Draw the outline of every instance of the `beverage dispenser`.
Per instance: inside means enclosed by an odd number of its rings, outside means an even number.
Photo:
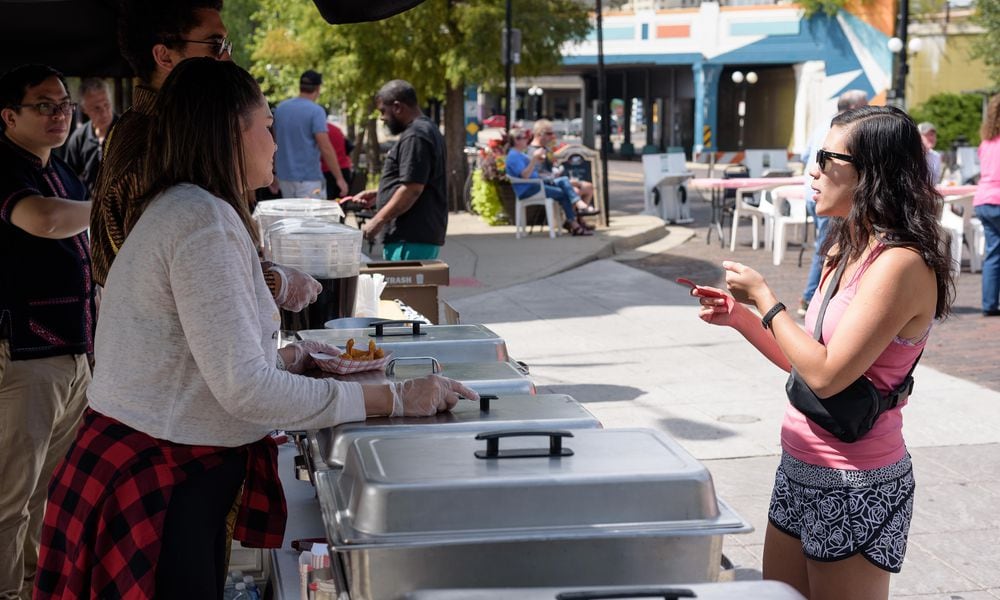
[[[292,267],[305,272],[317,279],[323,287],[317,301],[297,313],[281,309],[282,329],[293,331],[308,329],[321,329],[328,320],[353,316],[361,254],[362,234],[359,229],[322,219],[310,218],[289,218],[273,222],[265,232],[264,243],[272,260],[277,264]]]

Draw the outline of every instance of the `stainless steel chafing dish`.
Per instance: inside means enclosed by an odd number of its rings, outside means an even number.
[[[505,432],[471,434],[436,433],[411,436],[365,436],[351,443],[343,469],[317,472],[317,491],[329,540],[343,564],[344,584],[354,600],[398,598],[407,592],[433,588],[653,584],[715,581],[719,575],[723,534],[748,532],[752,528],[716,496],[708,471],[668,437],[648,429]]]
[[[376,370],[336,376],[339,380],[378,384],[422,377],[432,373],[436,373],[460,381],[480,394],[504,395],[515,394],[535,394],[535,387],[531,380],[514,365],[507,362],[447,362],[428,356],[415,356],[411,357],[394,357],[386,366],[385,370]]]
[[[701,600],[806,600],[792,586],[776,581],[739,581],[737,582],[690,584],[676,584],[661,586],[637,586],[550,588],[461,589],[457,590],[424,590],[405,595],[405,600],[507,600],[514,598],[521,600],[581,600],[658,598],[662,600],[679,600],[683,598],[694,598]]]
[[[379,347],[392,352],[397,357],[432,356],[444,363],[485,362],[510,362],[504,339],[481,324],[455,325],[426,325],[416,321],[385,321],[366,328],[354,329],[319,329],[298,331],[298,336],[304,340],[315,340],[342,348],[351,337],[361,346],[367,345],[367,339],[374,339]]]
[[[601,427],[600,421],[569,395],[557,394],[483,396],[480,402],[460,401],[452,411],[428,417],[374,418],[307,432],[313,464],[317,469],[342,467],[351,444],[361,437],[411,436],[417,434],[442,432],[453,433],[476,433],[489,430],[511,430],[543,427],[557,429],[592,429]]]

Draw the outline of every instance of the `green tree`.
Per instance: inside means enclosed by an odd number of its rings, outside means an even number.
[[[953,142],[959,137],[964,137],[969,145],[978,145],[980,141],[979,131],[982,111],[982,96],[975,94],[940,93],[932,96],[925,102],[912,108],[910,114],[917,123],[927,121],[934,124],[938,134],[936,150],[949,150]]]
[[[247,69],[251,62],[251,47],[254,37],[255,23],[252,17],[258,8],[259,0],[225,0],[222,13],[223,20],[227,27],[228,38],[233,41],[232,60]]]
[[[262,80],[265,91],[275,101],[294,94],[295,79],[304,68],[315,68],[324,74],[324,100],[345,108],[353,122],[366,122],[369,157],[377,156],[374,145],[373,95],[384,82],[401,77],[412,83],[423,101],[438,100],[444,103],[445,133],[448,148],[449,204],[457,207],[465,177],[464,136],[464,91],[467,84],[497,87],[503,80],[504,71],[500,54],[500,23],[504,22],[505,7],[504,0],[429,0],[413,9],[386,20],[371,23],[331,26],[323,22],[310,0],[259,0],[260,8],[254,17],[257,28],[254,38],[251,71]],[[561,60],[561,47],[565,42],[582,39],[592,27],[587,7],[573,0],[513,0],[514,27],[522,29],[522,62],[517,68],[518,77],[554,71]]]
[[[975,11],[972,21],[985,29],[984,34],[978,37],[972,44],[971,53],[972,58],[982,59],[987,66],[990,78],[994,87],[1000,87],[1000,0],[977,0],[975,4]]]

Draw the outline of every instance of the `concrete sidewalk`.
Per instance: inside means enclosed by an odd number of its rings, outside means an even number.
[[[680,285],[620,262],[653,256],[669,256],[673,248],[697,255],[705,244],[691,227],[667,227],[657,218],[643,215],[637,163],[611,163],[611,228],[589,238],[562,236],[554,240],[538,232],[517,241],[512,227],[488,227],[469,215],[453,213],[442,257],[450,265],[453,284],[440,293],[459,312],[463,322],[484,322],[505,338],[512,356],[527,363],[540,391],[567,393],[584,403],[607,427],[638,426],[657,428],[671,435],[711,468],[719,494],[757,528],[753,535],[727,537],[725,553],[738,565],[740,578],[758,578],[770,487],[779,455],[778,434],[785,403],[783,388],[785,377],[730,329],[708,326],[697,320],[695,303]],[[1000,393],[922,365],[916,370],[917,391],[905,412],[906,433],[919,483],[907,557],[902,573],[892,578],[893,598],[1000,599]]]

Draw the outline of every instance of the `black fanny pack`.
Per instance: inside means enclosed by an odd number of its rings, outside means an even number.
[[[820,398],[812,391],[797,372],[793,368],[786,384],[786,393],[792,405],[812,421],[842,441],[852,443],[863,437],[871,430],[879,416],[886,411],[895,407],[912,393],[914,382],[912,374],[922,355],[921,351],[904,380],[889,394],[884,397],[864,374],[840,392],[827,398]],[[824,296],[814,330],[814,339],[822,343],[822,324],[829,301],[836,292],[847,261],[842,259]]]

